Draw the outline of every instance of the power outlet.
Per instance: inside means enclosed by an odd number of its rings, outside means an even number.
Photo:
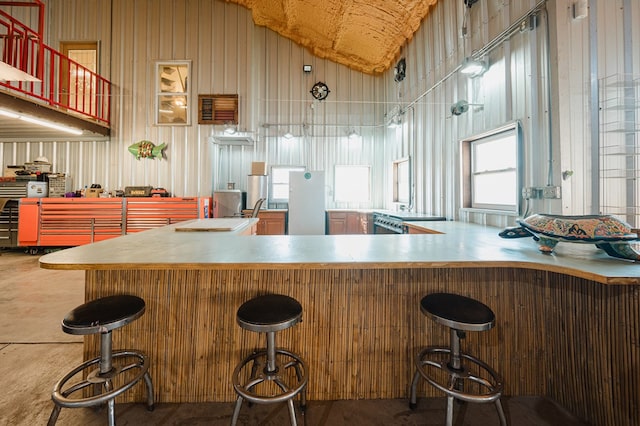
[[[522,190],[522,197],[527,200],[540,198],[542,197],[541,188],[531,187],[524,187]]]
[[[561,187],[559,186],[546,186],[542,188],[542,194],[543,198],[550,199],[560,199],[561,197]]]

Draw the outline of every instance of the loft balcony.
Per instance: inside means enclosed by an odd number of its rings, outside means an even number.
[[[16,19],[5,10],[0,9],[0,141],[37,137],[57,137],[65,133],[55,126],[76,129],[76,136],[106,136],[110,135],[111,93],[111,83],[106,79],[43,43],[44,13],[44,4],[39,0],[33,1],[0,1],[0,6],[10,6],[10,10],[19,7],[38,7],[38,28],[34,29]],[[42,127],[48,123],[55,127]]]

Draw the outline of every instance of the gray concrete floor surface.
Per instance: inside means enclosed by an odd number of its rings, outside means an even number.
[[[41,269],[38,263],[39,256],[29,255],[18,249],[0,249],[0,380],[3,390],[0,400],[0,425],[46,425],[53,405],[50,398],[52,387],[58,379],[82,361],[82,336],[67,335],[60,329],[60,321],[70,310],[83,303],[84,271],[56,271]],[[299,425],[335,425],[444,425],[446,398],[421,398],[416,410],[410,410],[406,399],[370,400],[309,401],[306,412],[302,415],[296,406]],[[177,404],[157,403],[154,412],[148,412],[141,400],[141,404],[116,404],[116,421],[118,425],[229,425],[234,403],[183,403]],[[516,426],[576,426],[585,425],[552,400],[541,397],[503,397],[503,403],[509,424]],[[289,425],[289,420],[286,404],[248,406],[245,402],[241,411],[239,425]],[[455,426],[498,425],[498,418],[493,404],[455,404]],[[62,409],[57,425],[107,425],[106,409],[81,409]],[[135,386],[144,386],[142,382]]]

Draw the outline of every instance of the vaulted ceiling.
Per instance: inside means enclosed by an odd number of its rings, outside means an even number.
[[[331,60],[368,74],[379,74],[390,68],[398,57],[402,46],[411,39],[430,9],[439,0],[226,0],[251,9],[255,25],[266,27],[310,50],[314,55]]]

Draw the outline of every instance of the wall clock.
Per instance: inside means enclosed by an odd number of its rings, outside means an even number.
[[[320,100],[320,101],[325,99],[328,95],[330,91],[328,87],[325,83],[321,82],[317,82],[312,88],[310,92],[315,99]]]

